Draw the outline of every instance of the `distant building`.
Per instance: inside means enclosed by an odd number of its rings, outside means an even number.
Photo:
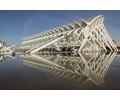
[[[0,54],[13,54],[14,52],[13,47],[15,46],[13,45],[9,45],[5,43],[5,42],[0,40]]]
[[[4,44],[4,42],[0,40],[0,48],[2,48]]]
[[[102,50],[106,51],[108,50],[113,51],[117,51],[117,47],[116,46],[112,40],[106,29],[104,25],[104,16],[100,15],[101,16],[96,16],[82,20],[71,23],[70,24],[61,26],[62,27],[55,28],[51,30],[39,33],[23,39],[23,40],[22,44],[19,45],[19,49],[24,51],[26,53],[36,53],[53,52],[66,52],[70,51],[75,52],[94,51],[102,51]]]

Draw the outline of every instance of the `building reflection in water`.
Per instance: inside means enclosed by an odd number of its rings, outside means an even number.
[[[1,55],[0,56],[0,63],[4,62],[6,59],[10,58],[14,58],[15,55],[7,54],[8,55],[4,54],[6,55],[3,54]]]
[[[31,54],[33,55],[20,55],[16,57],[23,59],[23,62],[25,65],[33,67],[48,73],[50,73],[64,77],[69,79],[73,79],[79,81],[79,80],[83,82],[91,81],[93,83],[97,85],[102,86],[105,84],[104,78],[107,71],[116,54],[117,53],[110,53],[106,54],[106,53],[91,52],[89,53],[82,53],[78,55],[76,55],[72,54],[72,55],[61,54],[47,55],[49,54],[39,55]]]

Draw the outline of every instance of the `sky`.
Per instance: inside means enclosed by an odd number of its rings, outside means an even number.
[[[0,10],[0,40],[2,40],[4,41],[8,44],[15,45],[20,44],[22,43],[22,39],[35,34],[42,32],[47,31],[51,29],[56,28],[60,26],[65,25],[72,22],[87,18],[94,16],[100,15],[104,15],[105,17],[105,21],[104,23],[106,28],[108,32],[112,38],[113,39],[117,41],[120,41],[120,10],[82,10],[21,10]]]

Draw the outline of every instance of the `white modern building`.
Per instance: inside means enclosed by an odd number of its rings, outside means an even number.
[[[39,33],[26,38],[24,38],[22,44],[19,45],[19,49],[24,50],[26,54],[27,53],[31,53],[50,52],[66,52],[71,51],[75,52],[92,51],[100,51],[104,50],[105,51],[118,51],[116,46],[112,40],[106,29],[104,25],[104,16],[102,15],[97,16],[91,17],[86,19],[71,23],[67,25],[64,25],[60,27],[52,29],[51,30]]]
[[[0,53],[1,55],[6,54],[13,54],[14,50],[13,49],[14,45],[9,45],[4,42],[5,41],[0,41]]]

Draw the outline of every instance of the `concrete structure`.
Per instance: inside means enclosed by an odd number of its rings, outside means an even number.
[[[106,29],[104,25],[104,16],[100,15],[101,16],[96,16],[79,21],[71,23],[72,24],[64,25],[62,26],[54,29],[37,34],[23,39],[23,41],[21,45],[19,45],[19,47],[20,49],[25,51],[25,53],[35,53],[52,52],[66,52],[71,51],[75,52],[92,51],[103,51],[101,50],[108,51],[106,50],[113,51],[117,51],[116,45],[113,42]]]
[[[6,54],[13,54],[14,49],[13,51],[13,49],[14,45],[7,45],[4,41],[0,41],[0,53],[1,55]]]
[[[44,71],[44,72],[53,74],[64,77],[65,78],[71,79],[84,82],[92,82],[97,85],[99,85],[101,86],[105,84],[104,79],[106,73],[108,69],[116,54],[115,52],[113,53],[111,53],[111,52],[107,54],[103,53],[95,52],[97,53],[90,52],[88,53],[83,53],[85,54],[80,53],[80,55],[64,55],[60,54],[52,55],[38,55],[34,54],[28,55],[18,55],[15,57],[22,59],[24,64],[31,67]]]

